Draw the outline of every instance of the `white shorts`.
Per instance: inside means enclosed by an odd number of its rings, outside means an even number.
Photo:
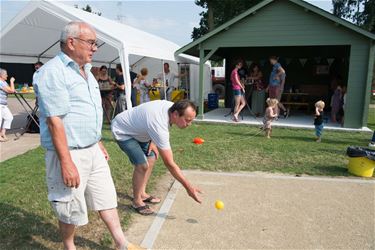
[[[45,159],[46,161],[46,178],[48,190],[48,198],[56,215],[61,222],[78,226],[88,224],[88,217],[87,208],[97,211],[111,209],[117,207],[117,196],[114,184],[111,175],[109,166],[98,144],[97,143],[92,146],[84,149],[70,150],[71,157],[78,170],[80,177],[80,184],[78,188],[71,188],[66,186],[63,181],[59,159],[55,151],[47,151]]]

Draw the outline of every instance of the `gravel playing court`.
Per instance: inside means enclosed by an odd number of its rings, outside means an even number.
[[[187,171],[185,175],[204,191],[204,203],[200,205],[193,202],[186,194],[183,188],[175,182],[143,240],[142,246],[152,249],[258,249],[262,248],[275,249],[375,249],[374,213],[375,181],[355,178],[298,177],[282,175],[260,173],[238,174],[212,173]],[[215,199],[221,199],[225,205],[224,210],[219,211],[214,208]]]

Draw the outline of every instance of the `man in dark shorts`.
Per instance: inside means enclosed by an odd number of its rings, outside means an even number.
[[[270,75],[268,88],[267,88],[269,95],[270,98],[279,100],[277,113],[279,116],[279,109],[282,109],[285,119],[288,115],[287,110],[281,102],[281,99],[284,89],[286,74],[286,72],[278,61],[278,57],[276,56],[271,56],[269,59],[271,64],[273,67]]]

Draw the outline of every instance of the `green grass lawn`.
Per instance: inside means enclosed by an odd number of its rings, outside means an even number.
[[[275,128],[272,140],[267,140],[259,132],[258,128],[241,125],[217,125],[197,123],[184,130],[172,129],[171,134],[172,145],[176,161],[183,169],[198,169],[212,171],[257,171],[278,172],[292,174],[324,175],[331,176],[347,176],[346,164],[347,166],[346,148],[350,145],[365,146],[371,137],[370,133],[325,131],[322,144],[313,142],[314,135],[312,130],[303,130]],[[37,148],[17,157],[1,163],[0,176],[0,217],[3,221],[0,225],[0,249],[56,249],[61,246],[56,221],[47,201],[43,152],[42,148]],[[117,145],[112,139],[108,126],[103,129],[103,140],[111,156],[110,165],[119,197],[119,210],[125,229],[131,220],[130,200],[132,167]],[[107,249],[112,244],[108,233],[96,214],[92,213],[90,217],[90,225],[80,228],[77,240],[79,248],[96,249]],[[159,177],[167,171],[159,159],[151,183],[151,189]],[[202,145],[194,145],[191,140],[198,135],[207,141]],[[375,116],[373,113],[369,120],[370,126],[375,126]]]

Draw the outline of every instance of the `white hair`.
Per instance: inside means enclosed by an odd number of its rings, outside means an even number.
[[[71,21],[73,22],[69,22],[64,28],[61,33],[60,40],[61,42],[66,43],[68,37],[76,37],[80,35],[81,29],[80,25],[81,27],[82,22],[76,21]]]
[[[2,76],[7,73],[7,70],[0,68],[0,76]]]
[[[78,37],[81,35],[81,31],[82,25],[85,25],[93,29],[90,25],[84,22],[80,21],[71,21],[64,27],[61,33],[60,40],[60,47],[64,47],[62,46],[68,41],[66,40],[70,37]]]

